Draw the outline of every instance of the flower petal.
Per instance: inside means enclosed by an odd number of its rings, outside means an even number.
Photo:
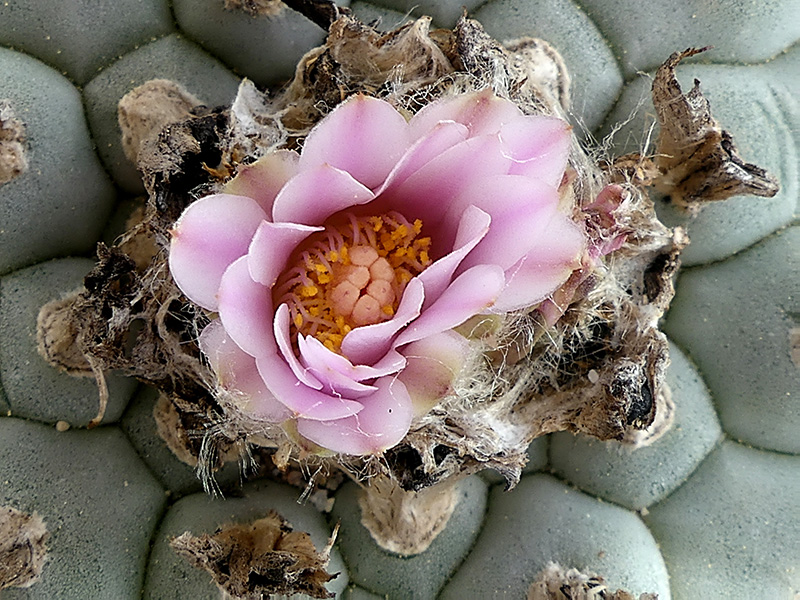
[[[323,230],[323,227],[313,227],[290,223],[274,223],[264,220],[259,226],[254,235],[248,249],[248,266],[251,277],[257,282],[271,288],[285,267],[288,259],[298,244],[312,233]]]
[[[205,354],[223,389],[229,392],[237,406],[255,418],[273,422],[282,422],[291,416],[291,412],[270,393],[257,370],[255,359],[241,350],[226,333],[219,319],[211,322],[201,333],[198,340],[201,351]]]
[[[567,218],[558,211],[559,196],[556,189],[538,180],[516,175],[501,175],[483,180],[462,195],[460,202],[476,206],[491,214],[491,226],[488,233],[461,264],[460,271],[478,264],[497,264],[506,270],[536,247],[541,247],[543,240],[558,237],[560,230],[551,230],[550,225],[556,220]],[[572,235],[567,239],[578,243],[574,249],[579,253],[582,243]],[[464,213],[459,203],[451,209],[454,215]]]
[[[523,114],[516,105],[508,100],[496,96],[490,88],[486,88],[478,92],[469,94],[463,94],[441,100],[428,105],[418,112],[409,122],[409,127],[412,137],[416,138],[433,128],[439,121],[452,120],[467,126],[472,137],[488,134],[498,133],[504,123],[513,122],[521,118]]]
[[[327,164],[324,164],[301,172],[286,184],[275,199],[272,216],[274,222],[286,222],[313,225],[320,225],[331,215],[346,208],[367,203],[375,197],[372,191],[354,179],[349,173]]]
[[[375,324],[357,327],[344,336],[341,347],[342,352],[352,363],[369,365],[373,364],[383,357],[393,345],[393,338],[398,331],[419,316],[424,298],[424,288],[418,278],[412,278],[407,285],[395,315],[390,320]]]
[[[260,205],[267,215],[271,215],[274,201],[277,195],[286,182],[299,172],[298,167],[299,156],[294,150],[278,150],[266,155],[248,165],[240,165],[236,176],[222,187],[223,193],[245,196],[252,198]]]
[[[423,310],[438,298],[451,282],[454,273],[464,259],[489,231],[491,217],[484,211],[474,206],[470,206],[463,212],[456,237],[455,249],[432,264],[419,275],[418,279],[423,283],[425,294],[425,301],[423,305]]]
[[[466,271],[456,278],[440,297],[398,336],[396,343],[397,347],[456,327],[474,315],[486,310],[495,300],[503,290],[505,282],[503,271],[498,265],[478,265]]]
[[[275,313],[274,322],[274,333],[280,354],[289,366],[298,380],[305,385],[316,390],[320,390],[323,386],[321,382],[310,373],[306,369],[295,355],[291,345],[290,336],[290,318],[288,305],[284,303],[280,305]]]
[[[317,366],[311,366],[306,358],[309,353],[313,355],[314,350],[309,351],[309,346],[317,348],[312,342],[317,342],[322,349],[342,359],[349,367],[350,373],[354,370],[352,364],[345,358],[328,350],[312,336],[298,335],[298,342],[301,355],[309,371],[322,383],[324,392],[329,394],[346,397],[357,400],[374,392],[377,388],[371,385],[361,383],[352,378],[346,371],[346,367],[342,369],[343,364],[338,364],[334,361],[315,361]]]
[[[256,359],[257,368],[268,389],[275,397],[279,401],[295,413],[297,418],[323,421],[339,419],[354,415],[363,409],[363,405],[359,402],[345,399],[310,388],[300,383],[283,358],[275,354],[260,357]]]
[[[273,315],[272,300],[270,290],[250,277],[246,255],[235,261],[224,273],[219,290],[219,315],[227,333],[244,352],[255,357],[276,352],[277,348],[273,333]]]
[[[171,231],[172,238],[170,246],[169,266],[173,279],[186,296],[195,303],[208,310],[216,311],[218,307],[217,293],[223,274],[233,261],[244,255],[255,231],[267,215],[254,200],[245,197],[223,194],[215,194],[196,201],[185,210]]]
[[[448,330],[411,343],[403,348],[403,352],[408,362],[406,367],[397,377],[405,384],[413,403],[415,416],[422,416],[451,391],[453,380],[460,374],[469,354],[470,345],[465,337],[454,331]]]
[[[374,378],[396,373],[405,366],[406,362],[405,358],[398,352],[392,348],[380,359],[372,365],[355,365],[355,374],[354,378],[358,381],[370,380]]]
[[[439,123],[429,132],[415,143],[403,156],[394,167],[381,187],[375,193],[379,195],[391,187],[399,185],[428,162],[445,151],[468,138],[469,132],[466,126],[452,121],[444,121]]]
[[[578,225],[560,213],[557,213],[547,225],[547,236],[543,236],[531,250],[513,266],[506,270],[506,285],[492,308],[492,312],[507,312],[531,306],[539,302],[551,294],[568,279],[571,273],[581,266],[581,256],[586,243],[585,235]]]
[[[419,218],[423,221],[423,231],[437,231],[433,241],[433,250],[452,248],[458,226],[458,218],[440,225],[448,209],[463,191],[485,178],[507,172],[512,161],[501,153],[501,143],[498,135],[489,135],[468,139],[450,148],[431,160],[401,183],[380,196],[376,205],[381,208],[398,210],[411,220]]]
[[[561,119],[550,117],[529,115],[503,125],[500,131],[500,137],[505,151],[509,153],[514,161],[509,173],[523,175],[541,180],[555,187],[560,185],[567,163],[571,141],[571,126]]]
[[[403,383],[391,377],[383,377],[377,383],[377,391],[362,400],[365,408],[357,415],[343,419],[320,422],[303,419],[298,420],[297,427],[299,433],[310,440],[334,452],[357,455],[377,454],[399,443],[408,431],[412,417],[412,406],[411,399]]]
[[[357,94],[342,102],[309,133],[304,144],[300,160],[301,171],[327,164],[347,172],[368,188],[376,188],[382,184],[391,170],[409,146],[406,121],[395,108],[385,101],[363,95]]]
[[[405,366],[406,362],[404,357],[394,350],[390,350],[385,357],[373,366],[365,365],[354,365],[344,356],[330,350],[314,337],[300,335],[297,340],[302,360],[306,366],[315,371],[334,371],[347,377],[357,382],[374,379],[397,372]]]

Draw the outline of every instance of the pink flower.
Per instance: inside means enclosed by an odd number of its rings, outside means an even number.
[[[480,313],[504,313],[536,306],[559,288],[580,265],[586,246],[585,232],[560,209],[558,187],[565,171],[571,134],[568,124],[557,118],[524,115],[514,104],[485,91],[431,103],[408,121],[387,102],[358,94],[342,103],[310,132],[301,152],[279,150],[242,169],[221,193],[202,198],[189,206],[174,226],[169,263],[175,282],[190,300],[218,316],[200,335],[200,345],[218,378],[220,387],[237,397],[240,408],[257,420],[284,423],[284,428],[331,451],[350,454],[378,453],[400,442],[415,416],[423,414],[449,391],[470,350],[470,341],[453,329]]]

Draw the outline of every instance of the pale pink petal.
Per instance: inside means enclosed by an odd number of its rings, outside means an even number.
[[[515,160],[508,173],[523,175],[541,180],[555,187],[560,185],[567,162],[571,141],[571,127],[567,122],[557,118],[541,116],[525,116],[515,121],[505,124],[500,131],[500,136],[504,149]]]
[[[313,227],[290,223],[274,223],[267,221],[263,221],[258,228],[253,237],[248,249],[248,266],[251,277],[257,282],[271,288],[281,273],[286,267],[287,260],[299,243],[312,233],[323,230],[323,227]]]
[[[455,331],[449,330],[425,338],[409,344],[402,349],[408,362],[406,367],[397,377],[405,384],[413,403],[415,417],[423,416],[439,401],[452,390],[452,382],[460,373],[469,354],[470,346],[467,339]]]
[[[372,365],[356,365],[354,379],[358,381],[370,380],[374,378],[396,373],[405,366],[405,358],[398,352],[394,349],[390,349],[384,356]]]
[[[354,369],[347,359],[328,350],[312,336],[306,336],[298,335],[298,344],[301,356],[308,369],[323,385],[322,390],[326,393],[358,400],[378,389],[373,386],[356,381],[346,372],[347,366],[330,360],[326,357],[321,360],[309,361],[306,357],[314,354],[314,350],[309,350],[309,346],[313,348],[318,349],[314,342],[319,343],[323,350],[342,359],[348,365],[351,373]],[[313,361],[314,366],[310,366]]]
[[[478,265],[466,271],[456,278],[440,297],[398,336],[395,345],[397,347],[456,327],[471,317],[488,309],[503,290],[505,282],[503,271],[498,265]]]
[[[349,173],[326,164],[308,170],[302,171],[285,185],[276,198],[273,208],[273,222],[281,222],[298,223],[308,225],[320,225],[331,215],[341,210],[366,203],[374,198],[372,191],[357,181]]]
[[[280,354],[289,366],[298,380],[305,385],[311,388],[318,390],[322,389],[323,385],[319,380],[302,365],[292,349],[290,337],[290,318],[288,305],[284,303],[280,305],[275,313],[274,324],[274,333]]]
[[[423,305],[423,310],[437,299],[444,291],[451,282],[454,273],[464,259],[489,231],[491,217],[484,211],[474,206],[469,206],[463,213],[459,226],[453,251],[439,259],[432,264],[417,277],[423,283],[425,294],[425,301]]]
[[[342,374],[335,371],[321,372],[312,371],[324,382],[323,391],[334,396],[338,396],[347,397],[354,400],[360,400],[373,393],[376,389],[374,386],[357,382]]]
[[[354,415],[363,409],[363,405],[359,401],[349,400],[310,388],[300,383],[284,360],[279,355],[273,354],[260,357],[256,359],[257,369],[270,392],[299,418],[324,421],[338,419]]]
[[[169,266],[173,279],[184,294],[195,303],[208,310],[216,311],[218,307],[217,294],[222,275],[232,262],[245,254],[252,237],[261,222],[266,218],[266,214],[254,200],[245,197],[222,194],[215,194],[196,201],[185,210],[171,231]]]
[[[409,122],[409,128],[413,137],[419,137],[431,129],[440,121],[451,120],[467,126],[472,137],[488,134],[498,133],[504,123],[512,122],[523,117],[523,113],[510,101],[496,96],[489,87],[479,92],[465,94],[443,99],[428,105],[418,112]]]
[[[435,125],[433,129],[420,139],[405,153],[392,170],[379,190],[375,191],[378,196],[388,188],[398,185],[404,181],[428,162],[448,149],[465,140],[470,135],[465,125],[451,121],[444,121]]]
[[[277,150],[248,165],[240,165],[236,176],[222,187],[223,193],[245,196],[252,198],[260,205],[267,215],[271,215],[274,201],[278,193],[288,180],[299,172],[298,167],[299,155],[293,150]]]
[[[354,364],[372,365],[383,357],[393,345],[394,336],[401,329],[419,316],[424,298],[424,291],[422,283],[416,278],[412,278],[407,285],[395,314],[390,320],[375,324],[357,327],[344,336],[341,348],[343,354]]]
[[[506,173],[511,165],[511,159],[502,155],[499,137],[495,134],[468,139],[450,148],[424,165],[400,184],[393,187],[376,200],[376,207],[387,210],[399,210],[408,220],[421,219],[423,223],[423,235],[433,232],[432,245],[434,252],[439,248],[439,256],[443,255],[453,246],[460,217],[441,223],[448,209],[464,191],[483,179],[494,175]]]
[[[559,213],[547,224],[547,235],[541,237],[527,255],[506,271],[506,286],[492,308],[492,312],[507,312],[531,306],[546,298],[565,282],[573,271],[581,266],[581,256],[586,244],[586,239],[582,230],[573,222],[564,215]]]
[[[376,188],[382,184],[391,170],[409,146],[407,131],[408,126],[403,116],[387,102],[358,93],[341,103],[310,132],[303,146],[300,161],[301,171],[327,164],[347,172],[368,188]]]
[[[559,234],[550,230],[551,223],[567,218],[558,211],[559,196],[556,189],[538,180],[516,175],[502,175],[485,179],[463,194],[459,201],[479,207],[491,214],[491,225],[488,233],[462,263],[460,271],[478,264],[497,264],[505,270],[509,268],[544,240]],[[464,211],[460,207],[454,207],[454,215]],[[569,236],[568,240],[575,241],[574,236]]]
[[[241,349],[251,356],[258,357],[264,354],[275,353],[277,348],[273,333],[273,311],[271,294],[269,289],[253,280],[250,275],[247,263],[247,257],[243,256],[235,261],[224,273],[219,289],[219,312],[220,318],[228,334]]]
[[[228,392],[239,408],[256,418],[272,422],[281,422],[291,417],[291,412],[270,393],[257,370],[255,359],[241,350],[225,332],[221,323],[218,319],[211,322],[201,333],[198,340],[201,351],[206,355],[213,370],[218,377],[220,386]]]
[[[314,371],[328,372],[333,371],[345,376],[354,381],[359,382],[370,380],[397,372],[405,366],[405,358],[393,349],[382,359],[373,366],[365,365],[354,365],[344,356],[330,350],[314,337],[300,335],[297,340],[301,357],[305,365]]]
[[[378,454],[400,442],[408,431],[412,417],[412,402],[403,383],[390,377],[383,377],[377,383],[378,390],[362,400],[364,408],[359,414],[347,418],[322,422],[303,419],[298,420],[297,427],[299,433],[317,444],[335,452],[355,455]]]

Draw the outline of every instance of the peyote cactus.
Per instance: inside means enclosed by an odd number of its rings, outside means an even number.
[[[206,106],[231,104],[242,76],[261,86],[278,86],[290,79],[303,53],[324,41],[324,30],[275,2],[131,0],[100,5],[81,0],[68,11],[43,1],[8,0],[0,8],[0,301],[0,593],[5,598],[220,598],[209,574],[190,565],[168,543],[188,530],[196,537],[228,524],[254,522],[275,510],[322,551],[339,524],[327,571],[340,574],[325,586],[341,598],[547,598],[541,578],[562,578],[576,589],[622,589],[665,598],[792,598],[800,592],[800,463],[797,431],[800,424],[800,229],[798,225],[798,27],[791,2],[778,0],[760,3],[674,0],[657,6],[623,0],[554,1],[492,0],[465,4],[495,39],[543,38],[559,51],[572,82],[569,120],[584,143],[605,160],[646,149],[658,137],[648,91],[656,69],[674,52],[694,45],[715,47],[676,69],[685,90],[697,77],[718,121],[733,134],[743,158],[771,170],[782,188],[771,198],[733,198],[690,214],[666,198],[656,198],[657,214],[669,226],[684,225],[692,242],[683,253],[675,298],[662,326],[670,340],[671,363],[666,375],[675,412],[665,434],[638,447],[561,432],[534,439],[520,483],[507,493],[500,476],[486,470],[455,483],[453,515],[424,552],[407,557],[382,549],[362,524],[358,485],[331,471],[281,473],[266,453],[243,463],[235,447],[229,457],[201,456],[200,465],[215,465],[210,491],[196,475],[197,456],[175,456],[181,440],[168,444],[171,409],[155,391],[115,372],[106,376],[108,405],[100,425],[94,428],[98,396],[93,380],[56,372],[36,351],[39,307],[76,290],[92,267],[96,241],[113,242],[144,193],[140,176],[126,155],[116,117],[122,96],[153,78],[173,81]],[[465,2],[352,2],[353,14],[388,30],[409,16],[431,15],[435,26],[454,27]],[[59,348],[66,369],[90,375],[98,368]],[[20,563],[34,563],[20,580],[6,575]]]

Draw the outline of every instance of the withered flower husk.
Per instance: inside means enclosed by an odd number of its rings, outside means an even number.
[[[780,190],[777,180],[764,169],[754,164],[744,162],[739,155],[731,134],[720,125],[712,115],[709,101],[702,94],[699,80],[695,79],[692,89],[687,93],[683,92],[675,72],[682,60],[705,51],[708,48],[690,48],[683,51],[673,53],[657,71],[652,86],[652,97],[660,130],[653,157],[626,155],[616,160],[614,166],[628,177],[667,194],[674,204],[691,212],[697,212],[704,203],[724,200],[737,195],[749,195],[761,197],[772,197]]]
[[[203,534],[195,537],[188,531],[170,541],[172,548],[194,566],[207,571],[218,586],[237,600],[258,600],[272,594],[290,595],[301,592],[315,598],[330,598],[335,596],[323,586],[337,576],[326,571],[336,532],[322,551],[317,551],[307,533],[294,531],[291,525],[276,512],[271,510],[268,516],[250,523],[220,528],[213,535]]]

